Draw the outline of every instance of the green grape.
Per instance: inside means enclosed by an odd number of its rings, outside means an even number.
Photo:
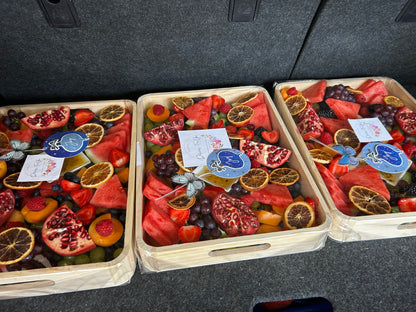
[[[150,151],[153,153],[155,153],[162,147],[156,144],[150,148]]]
[[[261,206],[261,203],[257,201],[253,201],[253,202],[250,207],[251,209],[256,210]]]
[[[144,132],[145,132],[153,128],[154,126],[155,125],[151,122],[145,122],[144,127]]]
[[[37,230],[41,232],[42,231],[43,223],[32,223],[30,226],[31,229],[33,229]]]
[[[90,259],[92,263],[103,262],[105,261],[105,251],[103,247],[99,247],[99,246],[90,251]]]
[[[65,201],[61,204],[64,205],[65,205],[70,209],[72,209],[73,205],[73,203],[69,201]]]
[[[218,114],[220,119],[227,119],[227,114],[221,112],[219,113]]]
[[[75,263],[75,259],[74,259],[75,257],[74,257],[69,256],[65,257],[56,264],[59,266],[66,266],[73,265]]]
[[[408,171],[402,176],[401,180],[405,180],[406,182],[410,184],[412,183],[411,173],[412,172]]]
[[[86,264],[91,262],[89,256],[86,254],[82,254],[77,256],[76,255],[74,263],[77,265],[82,264]]]
[[[115,250],[113,254],[113,258],[115,259],[116,258],[120,255],[123,250],[123,248],[119,248]]]
[[[217,122],[220,120],[220,116],[218,113],[213,116],[213,117],[216,123]]]

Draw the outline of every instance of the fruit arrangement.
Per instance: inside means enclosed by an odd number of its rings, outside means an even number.
[[[355,88],[340,83],[333,85],[328,85],[327,80],[323,79],[305,88],[292,85],[279,89],[280,95],[292,116],[298,132],[302,138],[337,209],[344,214],[350,216],[357,216],[416,211],[416,169],[415,165],[416,139],[416,112],[405,105],[404,100],[390,93],[383,81],[369,78],[362,82]],[[370,143],[382,146],[403,158],[404,170],[394,177],[387,169],[383,170],[368,161],[367,150]],[[391,137],[387,140],[378,142],[361,140],[358,138],[362,129],[352,127],[351,121],[363,119],[364,118],[377,118]]]
[[[143,136],[145,140],[145,179],[143,189],[144,203],[142,223],[145,242],[152,246],[163,246],[230,237],[300,229],[319,225],[315,203],[312,198],[305,196],[301,184],[302,176],[291,163],[292,150],[286,146],[281,145],[280,132],[273,125],[263,92],[246,92],[230,99],[214,94],[203,97],[173,96],[167,101],[146,104],[143,125]],[[205,166],[185,167],[183,149],[179,135],[185,131],[224,129],[233,151],[245,155],[248,165],[247,172],[234,179],[216,176]]]
[[[9,108],[0,118],[0,272],[5,272],[110,261],[119,256],[124,246],[124,235],[126,224],[127,192],[129,173],[132,120],[132,115],[127,108],[118,104],[108,104],[100,108],[76,108],[67,106],[51,109],[35,111],[31,106],[30,113]],[[43,145],[52,137],[74,131],[88,138],[86,148],[76,155],[64,158],[62,168],[58,174],[59,178],[52,181],[19,181],[20,173],[30,155],[44,155],[49,146]],[[53,169],[56,163],[52,163],[43,174]]]

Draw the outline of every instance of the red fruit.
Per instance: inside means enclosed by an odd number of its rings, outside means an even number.
[[[237,130],[236,134],[239,135],[244,136],[242,137],[246,140],[252,140],[255,134],[253,130],[245,129],[246,128],[241,128]]]
[[[279,130],[275,129],[271,131],[262,131],[261,134],[262,138],[268,142],[269,143],[273,144],[278,142],[279,138]]]
[[[211,96],[212,100],[212,108],[218,111],[221,106],[221,105],[225,103],[225,99],[220,96],[214,94],[214,95]]]
[[[209,97],[203,100],[202,100],[197,103],[187,107],[182,112],[188,120],[186,122],[188,126],[199,126],[205,129],[207,129],[209,125],[209,121],[211,117],[212,103],[212,97]]]
[[[182,113],[178,112],[178,113],[172,115],[168,118],[168,122],[178,119],[180,119],[184,120],[184,115]],[[175,105],[174,107],[176,107]]]
[[[398,202],[398,206],[400,211],[403,212],[409,212],[416,211],[416,197],[411,197],[413,198],[401,198]]]
[[[228,133],[235,134],[237,131],[237,127],[233,125],[227,125],[225,128],[227,132]]]
[[[62,179],[60,183],[60,185],[64,192],[68,192],[68,193],[72,191],[81,189],[82,188],[81,184],[75,183],[71,181],[64,179]]]
[[[124,166],[128,163],[130,158],[130,154],[122,150],[118,149],[114,149],[110,152],[109,157],[109,162],[116,168],[120,168]]]
[[[167,145],[176,140],[177,136],[177,131],[183,129],[184,123],[183,119],[179,118],[166,123],[159,126],[149,130],[143,134],[146,140],[148,141],[162,146]]]
[[[411,135],[416,135],[416,113],[404,106],[397,111],[397,112],[395,116],[396,121],[400,124],[399,125],[403,131]]]
[[[399,129],[393,129],[389,131],[390,135],[392,136],[392,140],[388,142],[391,144],[394,143],[401,143],[405,138],[404,136]]]
[[[5,118],[5,116],[1,116],[0,119],[0,131],[1,131],[6,133],[8,129],[7,128],[4,124],[3,122]]]
[[[225,103],[223,104],[219,107],[219,111],[222,113],[226,114],[231,110],[232,106],[229,103]]]
[[[308,105],[297,117],[296,125],[301,135],[304,140],[310,140],[310,138],[317,138],[321,135],[324,130],[323,125],[319,117],[316,113],[312,106]]]
[[[34,211],[38,211],[42,210],[46,207],[45,198],[41,196],[37,196],[28,200],[28,201],[26,204],[26,205],[30,210]]]
[[[275,168],[281,165],[286,162],[289,158],[292,152],[288,149],[278,146],[260,143],[248,140],[240,139],[240,151],[242,151],[248,156],[250,160],[255,160],[263,165],[271,168]]]
[[[350,119],[354,119],[358,118],[358,115],[361,105],[359,104],[347,101],[338,100],[333,98],[329,98],[324,101],[328,104],[328,105],[334,112],[338,119],[345,120]]]
[[[251,195],[244,195],[238,198],[243,201],[248,207],[251,207],[252,203],[253,205],[254,199]]]
[[[359,115],[365,118],[370,117],[370,112],[368,106],[362,105],[359,111]]]
[[[336,131],[343,128],[348,129],[352,129],[348,121],[349,120],[339,120],[341,119],[330,118],[320,117],[320,121],[321,121],[326,131],[327,130],[330,134],[334,135]]]
[[[127,196],[118,176],[115,174],[106,182],[98,187],[90,201],[90,203],[96,207],[114,209],[126,209],[127,203]]]
[[[91,205],[92,204],[88,204],[84,206],[81,209],[76,212],[76,215],[83,225],[89,225],[95,218],[96,213],[95,206]]]
[[[75,213],[69,209],[66,205],[63,205],[53,212],[44,222],[42,230],[42,238],[46,245],[59,255],[64,256],[75,256],[87,252],[96,247],[95,243],[93,242],[86,229],[82,226],[82,222],[78,219]]]
[[[316,207],[315,203],[313,199],[309,197],[307,197],[303,200],[310,205],[313,209],[316,213]]]
[[[366,103],[366,97],[362,94],[356,94],[355,98],[357,103],[362,104]],[[362,115],[363,117],[365,116],[363,115]]]
[[[41,113],[36,113],[25,117],[20,120],[31,129],[36,130],[48,129],[57,128],[64,126],[67,122],[69,118],[70,114],[70,107],[61,107],[58,109],[48,110]]]
[[[202,191],[203,195],[207,197],[212,201],[216,196],[217,194],[221,193],[225,193],[225,191],[223,188],[215,186],[206,186]]]
[[[261,103],[254,107],[253,106],[254,114],[252,117],[249,121],[249,123],[253,125],[256,129],[260,127],[262,127],[271,132],[272,128],[272,127],[269,114],[268,111],[267,106],[265,103]]]
[[[163,114],[165,111],[165,107],[159,104],[156,104],[152,106],[152,108],[153,114],[158,116]]]
[[[328,145],[333,143],[334,142],[333,137],[329,132],[323,132],[320,138],[320,141],[325,144]]]
[[[347,165],[340,165],[339,162],[340,158],[341,160],[341,156],[336,156],[338,157],[334,157],[334,158],[331,162],[328,169],[336,178],[340,178],[342,175],[346,174],[349,170],[349,166]]]
[[[100,235],[105,237],[111,235],[112,232],[114,227],[113,222],[111,219],[105,219],[96,223],[95,228],[96,232]]]
[[[412,158],[412,157],[416,152],[416,144],[412,142],[407,142],[401,146],[404,152],[408,158]]]
[[[154,200],[160,197],[169,193],[173,190],[171,186],[167,184],[167,182],[161,178],[151,171],[146,172],[146,181],[143,190],[143,195],[150,200]],[[171,194],[173,195],[167,197],[167,199],[171,199],[175,195]]]
[[[259,162],[255,160],[251,160],[251,168],[261,168],[262,166]]]
[[[33,131],[30,129],[21,129],[23,130],[11,131],[7,132],[7,137],[8,135],[9,140],[15,139],[20,141],[21,142],[31,142],[32,137],[33,135]]]
[[[308,88],[302,92],[302,95],[311,102],[313,103],[317,103],[323,101],[327,84],[327,82],[324,78]]]
[[[76,204],[80,207],[82,207],[86,205],[91,199],[93,195],[93,193],[91,189],[87,188],[81,188],[83,189],[75,190],[70,192],[70,195],[75,204]]]
[[[181,226],[178,231],[179,238],[183,243],[194,242],[198,241],[200,237],[202,231],[200,227],[196,225],[184,225],[186,226]]]
[[[287,92],[288,95],[297,95],[298,93],[297,89],[295,88],[297,87],[292,87],[288,89]]]
[[[77,110],[74,115],[74,125],[77,127],[87,123],[93,119],[95,115],[95,113],[88,109],[80,109],[82,110]]]
[[[219,121],[215,123],[210,125],[209,127],[210,129],[223,128],[224,126],[224,121],[225,120],[221,119]]]
[[[260,225],[257,217],[251,209],[247,206],[245,202],[237,198],[232,197],[225,193],[219,193],[214,199],[212,206],[212,215],[223,231],[229,236],[248,235],[256,233]]]
[[[169,211],[169,215],[172,220],[179,226],[181,226],[185,225],[187,220],[188,220],[190,213],[190,209],[179,210],[177,209],[170,208]]]
[[[287,186],[283,185],[273,184],[268,184],[263,188],[259,190],[252,191],[250,195],[252,196],[255,201],[265,204],[273,205],[279,207],[286,207],[294,201]]]
[[[6,190],[0,193],[0,226],[7,221],[7,220],[14,210],[15,202],[14,192],[9,189]]]

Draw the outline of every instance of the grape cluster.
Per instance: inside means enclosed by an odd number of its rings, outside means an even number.
[[[388,126],[392,127],[394,124],[395,119],[394,118],[397,111],[397,108],[394,107],[390,105],[378,104],[373,104],[368,107],[370,113],[370,117],[378,117],[384,126]]]
[[[191,208],[191,212],[188,220],[190,224],[197,225],[202,229],[200,240],[216,239],[221,237],[222,233],[219,229],[217,224],[212,216],[211,212],[212,208],[211,200],[207,196],[202,196],[196,200],[195,204]]]
[[[239,182],[235,183],[231,186],[231,189],[229,193],[230,195],[235,197],[235,196],[239,197],[240,196],[247,195],[251,192],[244,188],[243,188]]]
[[[325,92],[324,99],[331,98],[337,99],[339,100],[352,102],[356,102],[354,95],[350,94],[347,88],[343,84],[340,84],[336,85],[327,87]]]
[[[9,109],[7,112],[7,113],[6,117],[5,115],[2,121],[3,125],[7,127],[10,130],[15,131],[20,130],[20,119],[21,119],[27,116],[26,115],[24,112],[17,112],[13,109]]]
[[[175,160],[175,155],[173,154],[169,151],[165,152],[167,153],[161,155],[155,154],[151,157],[154,163],[155,168],[157,169],[156,174],[161,177],[170,177],[173,175],[180,169]]]

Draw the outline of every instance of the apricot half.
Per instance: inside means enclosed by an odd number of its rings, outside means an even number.
[[[21,210],[21,212],[27,222],[32,223],[40,223],[44,221],[50,214],[58,208],[58,202],[55,200],[51,198],[47,197],[46,199],[45,197],[45,206],[46,207],[41,210],[37,210],[39,211],[29,209],[27,205],[24,206]]]
[[[112,218],[110,213],[102,215],[95,219],[91,224],[88,231],[91,238],[97,246],[107,247],[112,245],[116,243],[122,236],[124,230],[123,226],[119,220]],[[100,234],[97,230],[97,226],[101,221],[101,224],[105,223],[105,230],[101,230]],[[107,222],[111,220],[111,223]]]

